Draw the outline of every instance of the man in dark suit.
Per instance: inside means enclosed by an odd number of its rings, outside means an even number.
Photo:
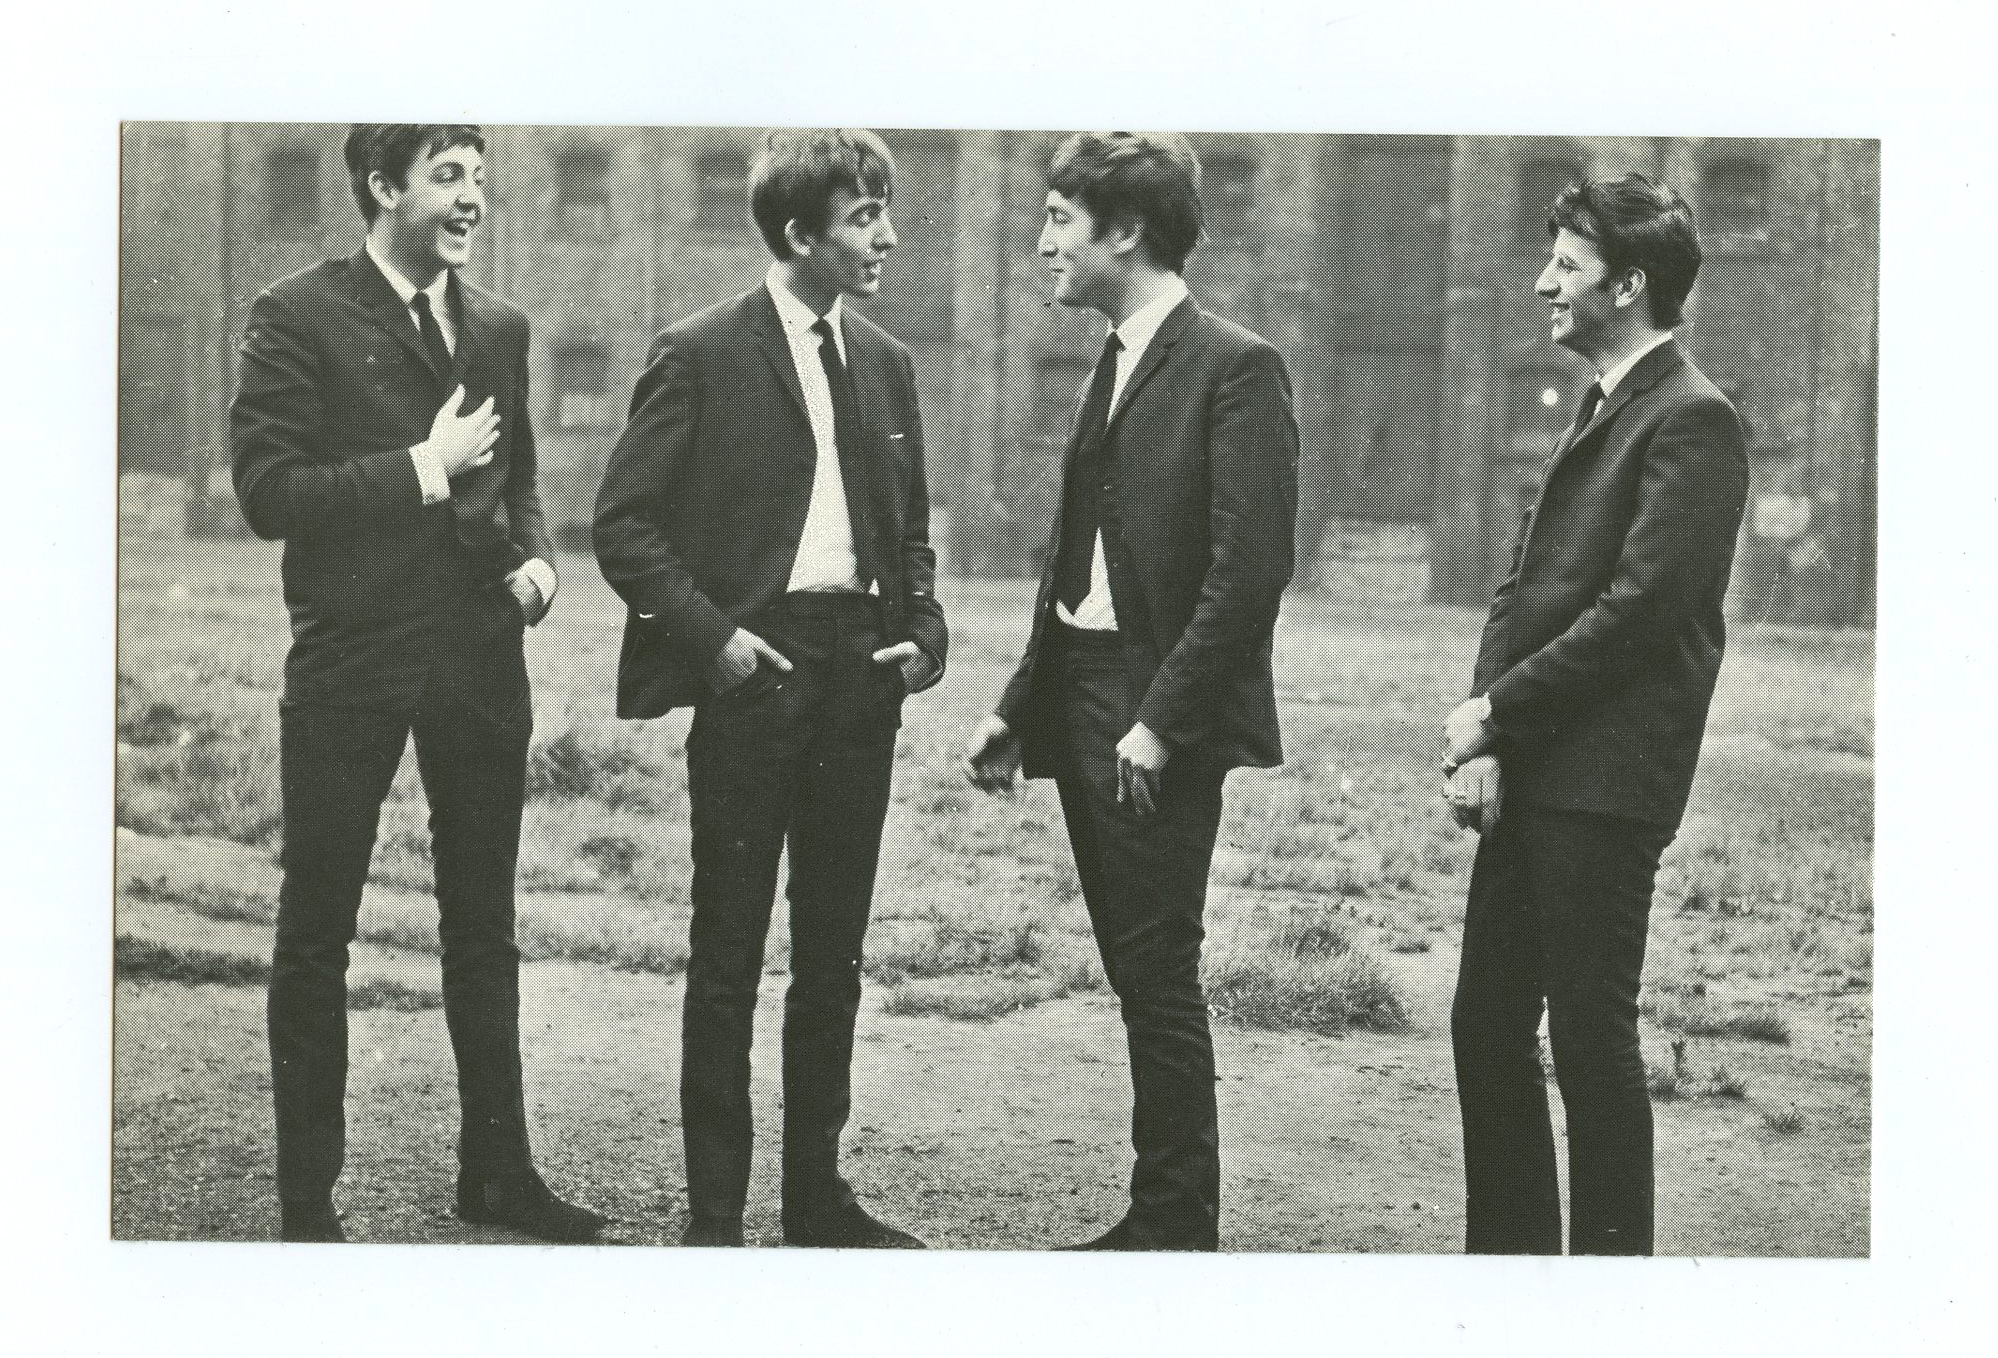
[[[916,1238],[872,1218],[837,1171],[839,1140],[850,1109],[850,1065],[864,940],[904,696],[935,684],[943,671],[948,636],[935,592],[922,438],[910,357],[902,345],[841,301],[874,296],[895,237],[888,214],[893,168],[886,145],[868,131],[771,132],[750,169],[751,214],[775,259],[762,286],[670,326],[656,341],[598,495],[594,543],[605,577],[630,608],[619,665],[617,713],[634,719],[695,707],[687,748],[694,873],[683,1039],[682,1110],[691,1215],[684,1244],[741,1246],[753,1140],[749,1061],[754,1013],[780,853],[788,847],[791,950],[783,1035],[783,1231],[788,1245],[919,1248]]]
[[[1638,996],[1653,879],[1688,799],[1724,644],[1723,602],[1748,483],[1742,431],[1734,409],[1671,337],[1702,258],[1693,217],[1678,194],[1641,174],[1573,184],[1557,197],[1548,222],[1553,254],[1535,289],[1549,303],[1553,340],[1591,362],[1597,375],[1549,464],[1484,628],[1471,697],[1451,712],[1445,731],[1446,795],[1460,824],[1483,831],[1470,886],[1452,1028],[1463,1123],[1469,1252],[1560,1254],[1563,1239],[1554,1145],[1536,1036],[1544,1008],[1567,1123],[1571,1204],[1568,1246],[1577,1254],[1648,1254],[1653,1248],[1653,1127],[1638,1029]]]
[[[1256,335],[1199,309],[1180,276],[1201,229],[1197,158],[1182,136],[1078,134],[1055,153],[1039,246],[1062,304],[1101,311],[1112,325],[1067,446],[1064,491],[1033,613],[1028,647],[995,712],[971,736],[973,780],[990,791],[1010,787],[1015,771],[1056,780],[1086,906],[1127,1030],[1134,1097],[1132,1198],[1125,1216],[1104,1235],[1074,1249],[1218,1249],[1219,1162],[1214,1060],[1200,970],[1205,892],[1228,770],[1281,763],[1270,648],[1281,595],[1292,574],[1298,440],[1288,373],[1277,351]]]
[[[283,1239],[339,1241],[342,1231],[330,1197],[343,1163],[347,960],[382,803],[412,735],[430,808],[446,1017],[458,1068],[462,1116],[456,1210],[468,1220],[504,1224],[553,1241],[588,1239],[605,1219],[554,1197],[530,1160],[518,1043],[518,974],[513,889],[532,713],[521,634],[545,614],[557,586],[538,496],[527,386],[528,325],[521,312],[459,278],[485,210],[482,133],[465,125],[355,125],[344,146],[353,192],[368,227],[364,248],[276,283],[255,302],[242,346],[240,386],[231,411],[233,480],[246,520],[261,537],[286,541],[281,572],[292,631],[281,711],[281,773],[285,844],[269,1008]]]

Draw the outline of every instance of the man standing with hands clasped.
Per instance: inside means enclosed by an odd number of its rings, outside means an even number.
[[[838,1171],[839,1140],[850,1110],[850,1069],[863,949],[904,697],[938,682],[948,642],[934,583],[921,426],[908,350],[842,301],[875,296],[895,234],[888,217],[893,159],[873,132],[773,131],[749,170],[750,211],[775,260],[758,287],[673,325],[657,339],[597,499],[594,546],[606,579],[629,606],[618,678],[618,715],[643,719],[694,706],[687,748],[693,870],[681,1089],[690,1215],[683,1244],[740,1247],[752,1155],[750,1042],[779,858],[788,849],[791,953],[783,1032],[783,1231],[787,1245],[912,1248],[919,1240],[870,1216]]]
[[[605,1218],[559,1199],[538,1178],[530,1157],[519,1052],[514,883],[532,712],[521,634],[545,614],[557,587],[538,494],[528,395],[528,322],[519,311],[459,278],[486,209],[482,132],[466,125],[354,125],[344,147],[353,193],[368,228],[364,248],[276,283],[255,301],[242,346],[240,386],[230,414],[234,484],[247,522],[260,537],[285,540],[282,574],[292,633],[280,716],[284,862],[268,1006],[283,1239],[338,1242],[344,1235],[330,1195],[343,1166],[347,1029],[345,971],[382,804],[412,736],[429,805],[446,1019],[457,1063],[462,1120],[456,1201],[459,1215],[557,1241],[588,1240]]]
[[[1131,1201],[1123,1218],[1102,1236],[1071,1248],[1098,1250],[1217,1250],[1219,1161],[1214,1059],[1200,969],[1205,893],[1228,770],[1281,763],[1270,648],[1281,595],[1292,572],[1298,443],[1289,378],[1278,351],[1250,332],[1200,310],[1180,276],[1202,230],[1198,159],[1183,136],[1116,133],[1075,135],[1053,157],[1040,244],[1060,303],[1100,311],[1112,325],[1066,450],[1064,491],[1022,661],[993,714],[971,736],[972,778],[988,791],[1009,787],[1016,772],[1055,778],[1090,920],[1127,1029],[1134,1099]]]
[[[1446,795],[1458,823],[1482,833],[1469,890],[1452,1032],[1464,1132],[1468,1252],[1561,1254],[1563,1239],[1555,1149],[1536,1036],[1544,1009],[1566,1119],[1571,1203],[1568,1246],[1576,1254],[1649,1254],[1653,1248],[1653,1127],[1638,1029],[1638,996],[1654,874],[1686,806],[1724,647],[1723,602],[1748,483],[1742,431],[1734,409],[1672,338],[1702,259],[1693,215],[1676,192],[1640,174],[1572,184],[1556,198],[1548,221],[1553,253],[1535,288],[1549,306],[1552,338],[1596,368],[1575,420],[1555,450],[1485,624],[1471,696],[1451,713],[1444,728]]]

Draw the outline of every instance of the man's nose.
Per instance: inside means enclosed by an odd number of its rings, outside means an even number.
[[[875,241],[876,248],[883,251],[891,250],[898,242],[897,235],[888,216],[884,213],[878,220]]]
[[[1553,271],[1551,264],[1538,276],[1533,287],[1537,294],[1544,298],[1551,299],[1558,293],[1558,285],[1553,277]]]

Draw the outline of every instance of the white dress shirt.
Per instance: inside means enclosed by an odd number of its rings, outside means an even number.
[[[1124,345],[1117,356],[1109,414],[1116,412],[1129,379],[1166,317],[1188,296],[1188,289],[1180,275],[1170,275],[1161,295],[1111,329]],[[1100,526],[1093,546],[1089,589],[1073,613],[1057,599],[1056,614],[1062,622],[1086,630],[1111,631],[1117,627],[1108,578],[1102,535]]]
[[[823,591],[863,592],[837,445],[833,400],[820,352],[821,336],[812,329],[820,317],[786,288],[775,264],[765,278],[790,350],[817,452],[810,498],[800,542],[786,592]],[[842,365],[845,361],[841,298],[836,298],[827,316]]]
[[[430,312],[436,321],[448,349],[455,355],[457,343],[455,320],[447,303],[450,270],[443,270],[428,288],[418,289],[378,250],[372,237],[365,244],[366,251],[403,303],[413,324],[421,333],[421,320],[412,303],[419,290],[428,296]],[[422,443],[409,450],[425,506],[451,499],[450,480],[438,456]],[[544,608],[553,602],[559,581],[551,564],[539,558],[532,558],[507,577],[510,586],[516,574],[525,574],[540,593]]]
[[[1672,338],[1672,332],[1667,331],[1660,334],[1598,376],[1597,381],[1606,400],[1641,358]]]

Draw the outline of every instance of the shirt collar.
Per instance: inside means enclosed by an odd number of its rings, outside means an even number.
[[[405,307],[409,308],[417,292],[422,291],[429,296],[433,315],[443,316],[451,270],[447,269],[440,272],[438,278],[427,288],[419,289],[395,268],[377,248],[374,240],[370,237],[365,243],[366,252],[382,273]]]
[[[1144,351],[1172,311],[1188,296],[1189,291],[1183,279],[1176,274],[1169,276],[1164,292],[1113,329],[1126,352],[1134,357]]]
[[[1640,359],[1672,338],[1671,331],[1659,335],[1650,342],[1626,357],[1607,371],[1599,375],[1597,381],[1606,399],[1628,374]]]
[[[766,286],[776,306],[780,323],[787,337],[795,337],[810,330],[820,317],[784,285],[778,268],[774,263],[766,275]],[[831,323],[835,338],[843,355],[844,349],[842,329],[843,295],[836,297],[832,306],[826,314]]]

